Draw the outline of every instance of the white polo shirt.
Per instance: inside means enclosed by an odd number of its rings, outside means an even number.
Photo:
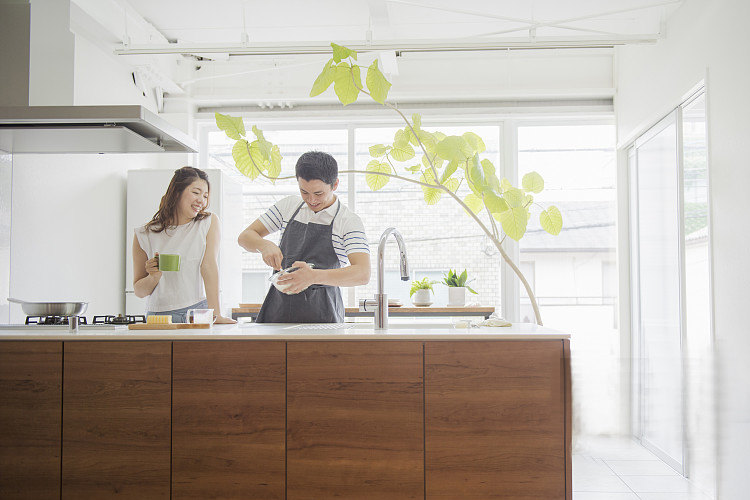
[[[281,237],[292,216],[299,205],[303,204],[294,220],[304,224],[313,224],[330,225],[333,219],[332,236],[332,244],[342,267],[348,265],[348,255],[355,253],[370,253],[369,246],[361,218],[342,204],[338,198],[331,206],[318,212],[313,212],[300,196],[289,196],[277,202],[266,212],[258,218],[270,233],[281,230]],[[335,213],[340,205],[339,214]]]

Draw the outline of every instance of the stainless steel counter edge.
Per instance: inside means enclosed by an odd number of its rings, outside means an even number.
[[[519,323],[506,327],[455,327],[451,325],[395,324],[382,331],[374,330],[373,325],[361,323],[347,324],[337,327],[329,325],[313,325],[261,324],[252,323],[244,325],[214,325],[210,329],[192,330],[130,330],[125,326],[100,330],[90,327],[74,333],[64,329],[47,328],[43,326],[30,328],[24,327],[13,329],[6,328],[0,332],[0,341],[19,340],[31,341],[54,340],[66,341],[115,340],[274,340],[289,341],[312,340],[555,340],[571,338],[569,334],[533,324]]]

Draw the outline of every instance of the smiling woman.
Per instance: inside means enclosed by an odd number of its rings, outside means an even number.
[[[183,167],[175,171],[157,212],[149,222],[136,230],[133,245],[134,290],[137,297],[148,297],[148,315],[161,314],[170,315],[175,323],[185,323],[187,309],[209,307],[218,313],[216,323],[234,322],[220,316],[218,268],[217,258],[219,249],[220,233],[218,216],[205,211],[209,202],[210,187],[207,174],[198,168]],[[168,269],[160,262],[159,253],[176,255],[179,265]]]

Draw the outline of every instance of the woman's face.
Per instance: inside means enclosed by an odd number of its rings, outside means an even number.
[[[199,179],[191,183],[181,194],[178,204],[178,224],[184,224],[194,219],[197,214],[207,206],[209,195],[208,185],[206,181]]]

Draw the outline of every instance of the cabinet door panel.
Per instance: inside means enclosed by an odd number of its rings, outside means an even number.
[[[285,342],[234,342],[211,341],[207,342],[174,342],[173,403],[173,466],[172,499],[245,498],[283,499],[285,483]]]
[[[61,417],[62,391],[62,342],[0,342],[0,498],[7,500],[27,499],[32,500],[59,499],[60,493]]]
[[[526,341],[470,342],[427,342],[425,348],[425,434],[426,494],[428,500],[445,499],[541,499],[550,500],[566,498],[567,462],[565,388],[565,356],[562,341]]]
[[[288,412],[287,445],[288,474],[287,495],[288,500],[307,499],[348,499],[367,500],[423,498],[423,344],[416,342],[350,342],[289,342],[288,347]]]
[[[159,341],[135,341],[131,342],[104,341],[100,342],[66,342],[64,346],[62,498],[73,500],[88,498],[168,499],[170,495],[170,421],[171,399],[171,342]]]

